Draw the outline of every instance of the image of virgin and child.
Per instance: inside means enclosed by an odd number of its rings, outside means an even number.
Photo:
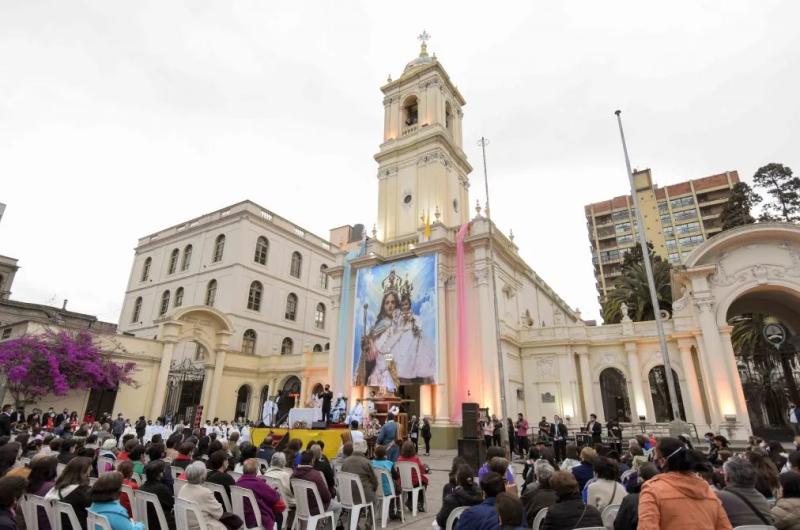
[[[414,314],[412,307],[411,289],[403,289],[401,294],[395,291],[385,292],[375,322],[361,341],[364,385],[383,387],[392,392],[401,384],[428,384],[434,382],[435,368],[435,355],[431,334],[426,334],[419,320],[419,316]]]

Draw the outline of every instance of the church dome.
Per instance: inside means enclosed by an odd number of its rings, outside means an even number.
[[[404,75],[412,69],[419,66],[433,63],[437,60],[435,55],[432,57],[427,54],[427,40],[431,37],[424,31],[418,38],[421,42],[420,51],[419,56],[414,59],[407,64],[403,72]]]

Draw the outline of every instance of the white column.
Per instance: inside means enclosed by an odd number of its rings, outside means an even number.
[[[690,340],[678,340],[678,347],[680,352],[680,356],[689,396],[689,409],[691,412],[691,421],[697,425],[706,424],[705,415],[703,411],[701,389],[700,389],[696,372],[691,353],[692,344]]]
[[[154,419],[160,416],[163,408],[168,379],[175,343],[170,341],[164,343],[160,364],[154,391],[155,392],[151,406],[150,418]]]
[[[490,413],[501,415],[499,395],[499,370],[497,354],[496,328],[493,310],[493,299],[490,287],[490,267],[488,259],[483,259],[483,269],[475,270],[478,287],[478,294],[479,316],[481,324],[481,345],[480,354],[482,358],[483,373],[470,378],[470,382],[481,381],[481,388],[470,388],[472,399],[485,407],[490,407]]]
[[[433,388],[435,385],[426,384],[424,385],[420,385],[420,417],[426,416],[431,417],[433,413]]]
[[[203,387],[201,394],[201,398],[200,402],[203,406],[203,417],[210,420],[208,412],[210,400],[211,388],[213,384],[213,366],[207,363],[204,367],[205,373]]]
[[[595,407],[592,385],[588,351],[578,351],[581,374],[583,401],[584,400],[586,410],[583,411],[583,421],[587,423],[589,414],[593,413],[597,414]]]
[[[391,103],[392,97],[388,95],[384,100],[385,109],[384,126],[384,141],[386,141],[390,138],[391,134]]]
[[[448,406],[447,391],[450,384],[449,373],[450,366],[456,362],[454,358],[457,352],[448,348],[447,331],[448,332],[446,286],[448,278],[442,264],[440,262],[437,281],[438,312],[438,357],[439,361],[438,370],[438,384],[433,387],[433,405],[434,423],[439,424],[448,423],[451,416]],[[457,407],[457,403],[450,401],[451,406]],[[457,382],[453,378],[453,383]]]
[[[218,401],[225,361],[226,353],[224,349],[216,350],[216,359],[212,378],[212,382],[210,390],[208,407],[205,415],[207,419],[212,419],[216,416]]]
[[[738,409],[744,413],[736,420],[746,428],[748,436],[753,432],[749,420],[749,415],[747,411],[747,406],[735,358],[735,353],[732,345],[731,336],[732,326],[726,326],[720,330],[720,336],[724,349],[729,371],[732,375],[732,388],[734,397],[737,403]]]
[[[728,360],[713,310],[713,300],[707,299],[694,300],[698,310],[700,323],[706,355],[710,365],[717,368],[713,373],[709,374],[711,378],[706,383],[710,388],[714,388],[717,401],[719,405],[719,412],[723,417],[717,421],[724,421],[725,415],[736,415],[738,422],[749,422],[746,408],[740,408],[735,395],[733,381],[738,379],[738,373],[733,373],[736,369],[733,355]]]
[[[629,371],[634,394],[633,399],[632,413],[635,417],[630,419],[635,422],[638,421],[638,416],[647,416],[647,409],[644,392],[642,384],[642,377],[637,348],[635,343],[630,342],[625,344],[625,348],[627,355]],[[649,418],[652,422],[655,418]]]

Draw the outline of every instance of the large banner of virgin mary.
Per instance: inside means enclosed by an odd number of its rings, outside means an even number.
[[[437,254],[429,254],[357,270],[354,311],[354,337],[353,352],[354,384],[379,387],[392,392],[400,385],[436,383],[438,355],[437,286]]]

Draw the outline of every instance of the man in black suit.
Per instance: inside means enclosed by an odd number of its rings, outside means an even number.
[[[2,408],[2,412],[0,412],[0,436],[11,436],[11,423],[12,423],[10,414],[13,409],[12,405],[8,404],[4,404]]]
[[[549,435],[553,442],[553,446],[556,460],[559,462],[565,458],[565,452],[568,432],[565,424],[561,420],[560,416],[556,415],[554,417],[554,423],[550,424],[550,430]]]
[[[331,409],[332,405],[333,393],[330,388],[330,385],[326,384],[323,392],[319,395],[322,399],[322,421],[330,424],[331,416]]]
[[[601,444],[602,442],[601,436],[602,432],[602,426],[597,420],[596,414],[590,414],[590,421],[587,423],[586,430],[591,436],[591,442],[593,446]]]

